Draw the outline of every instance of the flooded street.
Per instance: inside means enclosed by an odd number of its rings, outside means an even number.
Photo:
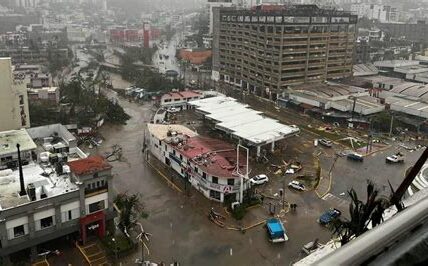
[[[331,234],[322,228],[320,236],[320,227],[315,222],[322,204],[312,193],[302,194],[302,203],[308,206],[299,212],[287,215],[286,225],[291,240],[284,244],[271,244],[267,239],[265,229],[261,225],[244,233],[218,227],[210,222],[206,215],[209,209],[207,205],[212,204],[219,208],[215,203],[208,203],[206,199],[202,205],[195,201],[197,197],[189,198],[169,187],[162,177],[143,161],[142,147],[145,123],[149,120],[153,111],[150,104],[141,105],[119,98],[119,102],[131,118],[125,126],[104,126],[101,131],[106,140],[98,150],[101,154],[110,150],[111,145],[118,144],[123,148],[124,162],[113,162],[114,188],[116,192],[140,193],[149,217],[142,221],[146,231],[153,234],[149,244],[151,260],[170,262],[176,260],[185,265],[281,265],[288,264],[298,258],[300,248],[306,243],[317,237],[322,241],[326,241]],[[135,258],[139,258],[141,253],[137,252],[122,262],[132,264]],[[305,234],[298,233],[305,230]]]

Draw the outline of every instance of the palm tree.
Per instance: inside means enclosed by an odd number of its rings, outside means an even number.
[[[365,202],[361,201],[354,189],[350,189],[348,193],[351,199],[351,202],[349,208],[350,219],[336,219],[332,222],[331,229],[335,235],[339,236],[342,245],[348,243],[352,238],[357,237],[367,231],[370,223],[374,227],[381,223],[383,220],[382,216],[384,211],[389,205],[389,200],[383,197],[379,197],[379,192],[371,181],[368,181],[367,188],[367,197]]]
[[[119,210],[119,222],[118,226],[129,238],[129,231],[136,223],[138,215],[137,215],[143,208],[140,199],[139,195],[137,194],[128,195],[127,193],[117,194],[115,201],[114,202]]]

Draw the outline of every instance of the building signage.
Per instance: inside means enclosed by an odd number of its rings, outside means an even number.
[[[94,230],[98,228],[99,228],[99,224],[97,224],[99,223],[88,226],[88,230]]]

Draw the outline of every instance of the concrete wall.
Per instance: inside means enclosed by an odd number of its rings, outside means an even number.
[[[69,148],[73,148],[77,147],[77,141],[75,137],[68,131],[66,127],[60,124],[53,124],[44,126],[36,127],[35,127],[27,129],[28,134],[34,139],[40,139],[51,136],[55,133],[65,141],[69,147]]]
[[[0,239],[2,246],[0,250],[0,256],[4,256],[17,251],[34,246],[52,239],[60,237],[79,230],[79,219],[75,219],[64,223],[61,220],[61,206],[79,200],[79,191],[75,191],[67,193],[54,197],[52,197],[28,203],[15,208],[8,209],[0,211]],[[8,239],[8,231],[6,228],[6,222],[22,218],[23,217],[27,217],[28,221],[28,234],[14,239]],[[36,214],[47,210],[49,209],[54,209],[55,217],[54,226],[37,231],[34,216]]]
[[[3,131],[30,127],[30,121],[27,92],[25,83],[21,81],[14,82],[11,66],[11,58],[0,58],[0,122],[0,131]]]

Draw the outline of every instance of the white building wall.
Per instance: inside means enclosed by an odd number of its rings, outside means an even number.
[[[11,58],[0,58],[0,131],[4,131],[30,127],[30,120],[28,104],[28,99],[26,85],[24,81],[15,81],[13,78]]]

